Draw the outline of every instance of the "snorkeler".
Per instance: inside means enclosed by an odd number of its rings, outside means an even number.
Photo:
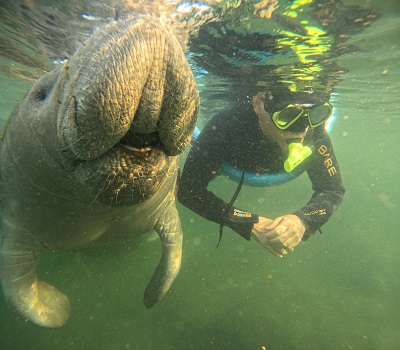
[[[330,93],[318,93],[312,90],[293,93],[286,89],[265,89],[264,91],[255,93],[250,100],[238,102],[212,117],[199,135],[189,153],[180,179],[178,198],[181,203],[194,212],[208,220],[220,224],[220,236],[225,225],[249,241],[252,237],[265,248],[275,255],[281,257],[294,249],[301,240],[305,240],[312,235],[326,223],[340,204],[345,193],[338,165],[329,136],[325,129],[325,123],[332,114],[333,108],[329,101]],[[233,206],[237,193],[229,204],[207,189],[208,184],[219,175],[219,169],[222,163],[227,163],[246,172],[253,172],[261,174],[305,170],[310,178],[314,193],[306,205],[295,212],[272,219],[241,210]]]

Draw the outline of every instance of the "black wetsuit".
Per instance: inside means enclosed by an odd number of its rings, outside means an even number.
[[[207,219],[217,223],[223,223],[248,240],[254,223],[248,222],[237,222],[226,214],[227,203],[207,189],[209,182],[219,174],[218,170],[222,162],[226,162],[241,169],[257,173],[274,172],[284,172],[283,166],[285,159],[279,146],[275,143],[269,142],[263,134],[259,126],[258,117],[253,109],[252,103],[244,102],[236,105],[215,115],[206,125],[192,147],[187,158],[180,180],[178,198],[181,203],[196,213]],[[305,206],[294,213],[308,224],[308,228],[305,238],[312,234],[326,223],[341,202],[345,191],[342,183],[338,165],[329,136],[323,127],[308,130],[303,145],[313,145],[313,153],[299,166],[306,170],[311,181],[314,192],[310,200]]]

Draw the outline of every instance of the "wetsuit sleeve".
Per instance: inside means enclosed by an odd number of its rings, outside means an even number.
[[[339,167],[332,145],[330,138],[326,131],[321,128],[314,137],[314,145],[315,149],[307,167],[307,173],[312,183],[312,187],[314,192],[309,202],[302,208],[294,213],[307,223],[308,227],[305,233],[304,239],[306,239],[327,222],[337,208],[341,204],[345,191],[342,182]]]
[[[252,214],[253,222],[241,222],[235,219],[226,211],[228,204],[223,200],[207,189],[209,182],[215,178],[218,174],[218,170],[223,160],[226,159],[226,152],[229,152],[229,127],[223,123],[223,118],[217,115],[208,123],[192,146],[187,158],[180,178],[178,190],[178,199],[183,205],[204,218],[219,224],[222,222],[230,228],[246,239],[250,241],[250,233],[253,227],[254,222],[258,222],[258,216]]]

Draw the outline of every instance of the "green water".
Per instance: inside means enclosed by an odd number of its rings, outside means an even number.
[[[366,1],[357,1],[374,7],[383,14],[369,29],[352,39],[364,52],[342,58],[340,64],[350,70],[336,88],[338,96],[335,102],[337,117],[332,137],[347,192],[343,204],[324,228],[323,232],[300,244],[293,253],[281,259],[274,257],[254,242],[247,242],[227,229],[219,248],[215,249],[218,239],[218,225],[206,221],[179,205],[184,235],[182,270],[165,299],[148,311],[142,304],[144,290],[158,262],[161,251],[159,242],[152,233],[140,238],[132,245],[126,245],[89,254],[80,252],[47,252],[40,262],[39,271],[41,278],[58,287],[70,297],[72,307],[71,318],[65,327],[55,330],[41,329],[19,319],[0,300],[0,349],[239,349],[353,349],[390,350],[400,349],[399,215],[400,201],[398,141],[400,134],[400,8],[398,0]],[[283,186],[265,189],[244,187],[238,199],[238,206],[271,217],[294,211],[305,203],[311,194],[309,180],[303,176]],[[1,75],[0,117],[3,124],[11,109],[30,85]],[[237,185],[221,177],[211,186],[227,200],[233,193]],[[206,118],[205,110],[214,108],[218,101],[202,100],[202,118]]]

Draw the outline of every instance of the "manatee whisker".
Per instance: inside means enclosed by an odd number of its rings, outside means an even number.
[[[101,188],[100,192],[103,192],[107,190],[112,183],[113,183],[117,176],[118,175],[114,174],[112,175],[109,175],[107,178],[104,182],[104,186]],[[111,177],[111,176],[112,176],[112,178],[110,182],[109,180]]]
[[[104,192],[109,187],[110,183],[112,183],[115,177],[115,174],[113,180],[109,181],[107,180],[112,176],[110,175],[109,174],[104,182],[103,187],[98,190],[93,200],[90,204],[89,206],[90,206],[96,201],[100,194]],[[99,174],[98,178],[102,175],[100,174]],[[108,181],[108,185],[107,183]]]
[[[8,264],[4,266],[5,268],[12,267],[27,265],[31,265],[35,260],[31,260],[33,261],[25,261],[18,263],[12,264]]]
[[[28,272],[21,273],[18,277],[10,279],[12,283],[22,280],[26,279],[24,278],[29,278],[29,276],[30,276],[32,272],[30,271],[26,271]],[[32,264],[33,263],[29,264],[32,265]]]

